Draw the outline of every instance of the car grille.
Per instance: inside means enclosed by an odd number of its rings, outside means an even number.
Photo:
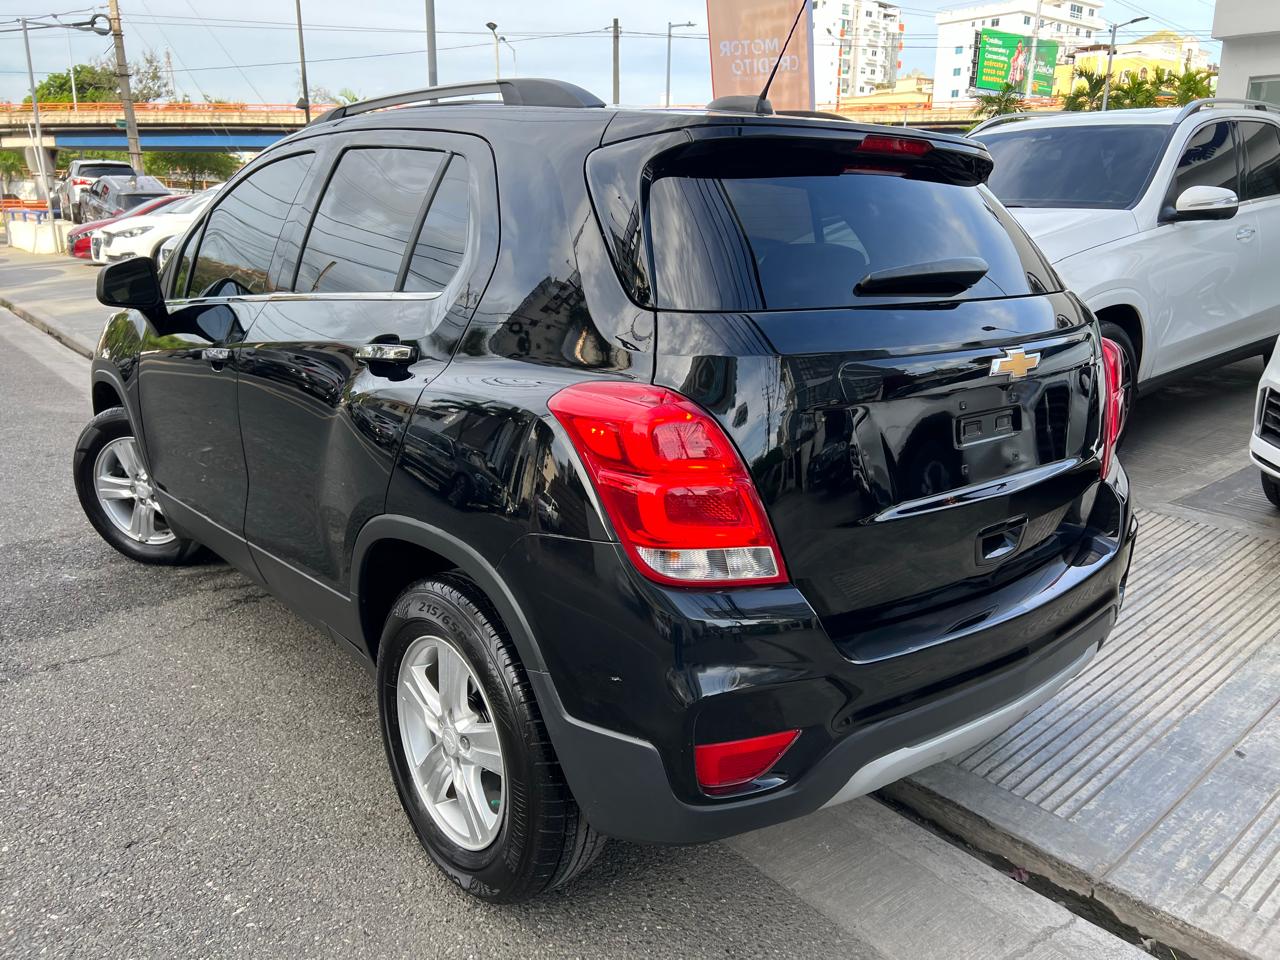
[[[1261,438],[1280,447],[1280,393],[1267,387],[1262,401],[1259,418],[1258,433]]]
[[[102,240],[100,236],[94,236],[91,240],[91,250],[92,256],[96,259],[100,253],[102,244]]]

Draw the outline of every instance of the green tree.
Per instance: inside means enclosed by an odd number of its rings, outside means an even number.
[[[1064,98],[1064,109],[1068,111],[1100,110],[1105,82],[1105,76],[1087,67],[1080,67],[1075,73],[1073,89]]]
[[[9,192],[7,188],[11,180],[24,178],[28,175],[25,160],[22,152],[18,150],[0,150],[0,192]]]
[[[234,154],[218,152],[168,152],[158,151],[144,153],[144,167],[147,174],[172,178],[183,177],[188,178],[190,188],[195,189],[201,180],[225,180],[241,168],[241,162]]]
[[[76,99],[85,102],[116,102],[119,98],[113,58],[104,58],[89,64],[76,64],[69,70],[49,75],[37,85],[36,91],[40,102],[72,102],[71,70],[74,70]],[[141,59],[130,63],[130,82],[132,98],[139,103],[173,97],[173,92],[161,59],[152,51],[146,51]],[[30,95],[22,102],[30,104]]]
[[[1197,99],[1212,97],[1211,80],[1212,74],[1207,70],[1190,70],[1170,77],[1166,89],[1176,105],[1183,106]]]
[[[977,95],[977,106],[974,111],[974,115],[984,119],[1017,112],[1021,109],[1023,101],[1022,94],[1011,84],[1006,83],[1000,90],[993,93],[981,94]]]

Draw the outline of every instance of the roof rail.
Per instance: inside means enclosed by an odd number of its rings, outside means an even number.
[[[1248,99],[1230,98],[1215,98],[1196,99],[1183,107],[1177,115],[1174,122],[1179,123],[1196,112],[1202,109],[1219,106],[1232,106],[1245,107],[1262,111],[1274,111],[1280,114],[1280,108],[1262,101]]]
[[[998,115],[981,122],[967,132],[966,136],[970,136],[988,128],[1012,121],[1057,115],[1067,111],[1025,111]]]
[[[434,86],[378,97],[336,107],[312,121],[312,125],[381,109],[412,104],[421,105],[441,105],[439,101],[497,93],[501,95],[503,105],[584,108],[606,106],[603,102],[588,91],[571,83],[558,80],[534,78],[513,78]]]

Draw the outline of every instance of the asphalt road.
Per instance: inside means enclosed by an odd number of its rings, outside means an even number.
[[[613,843],[601,864],[571,886],[523,907],[494,908],[473,902],[442,880],[410,832],[384,764],[370,678],[322,636],[228,567],[217,563],[177,570],[148,568],[126,560],[102,543],[81,515],[69,474],[73,445],[88,413],[86,361],[0,309],[0,572],[0,745],[0,957],[138,956],[697,957],[753,956],[877,957],[876,951],[723,845],[666,849]]]

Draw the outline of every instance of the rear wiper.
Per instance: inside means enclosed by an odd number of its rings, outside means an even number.
[[[952,295],[960,293],[978,283],[988,273],[989,265],[985,260],[977,257],[938,260],[901,266],[868,273],[854,288],[854,293],[860,295],[905,295],[922,294]]]

